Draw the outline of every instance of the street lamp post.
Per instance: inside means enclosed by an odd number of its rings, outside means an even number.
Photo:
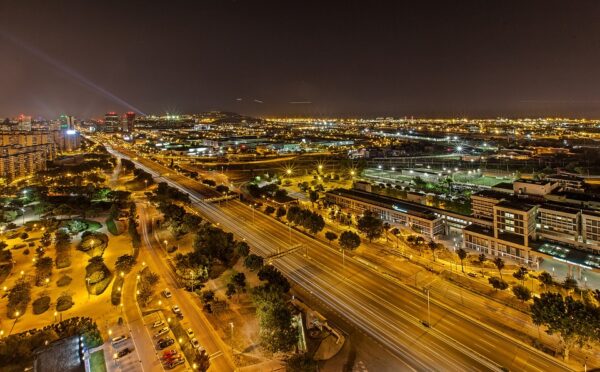
[[[233,322],[229,322],[231,333],[231,340],[230,344],[231,344],[232,355],[234,354],[233,343],[233,338],[234,326]]]
[[[430,316],[430,292],[429,288],[425,288],[424,290],[426,291],[427,295],[427,303],[428,321],[429,327],[431,327],[432,326]]]
[[[91,295],[89,286],[90,278],[88,278],[90,277],[86,278],[86,288],[88,292],[88,300],[90,299],[90,295]]]

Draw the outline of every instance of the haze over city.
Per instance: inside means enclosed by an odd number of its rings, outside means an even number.
[[[595,17],[600,7],[596,1],[507,1],[482,4],[478,1],[378,2],[374,4],[341,1],[325,2],[234,1],[172,2],[166,4],[150,2],[123,2],[36,1],[0,3],[0,61],[1,78],[0,113],[7,116],[25,113],[51,118],[65,112],[91,118],[112,110],[132,110],[141,113],[187,113],[211,110],[224,110],[259,116],[288,115],[305,116],[528,117],[598,117],[600,75],[596,67],[600,62],[600,30]]]

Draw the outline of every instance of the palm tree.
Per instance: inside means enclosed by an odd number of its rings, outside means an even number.
[[[462,271],[464,274],[464,264],[463,260],[467,257],[467,253],[463,248],[459,248],[456,252],[460,260],[461,264]]]
[[[501,279],[503,279],[502,276],[502,270],[505,266],[505,264],[501,257],[496,257],[493,261],[494,265],[496,266],[499,271]]]
[[[388,222],[384,222],[383,225],[383,229],[385,234],[386,242],[389,241],[388,234],[389,230],[391,227],[389,223]]]
[[[547,286],[553,284],[553,279],[551,274],[545,271],[541,273],[540,273],[538,277],[538,279],[544,286],[544,291],[547,291]]]
[[[399,247],[399,238],[400,230],[397,228],[395,228],[391,230],[392,236],[393,234],[396,238],[396,249],[400,248]]]
[[[439,247],[437,243],[432,240],[428,243],[428,246],[432,252],[433,257],[433,261],[436,262],[436,257],[435,253],[436,251]]]
[[[478,257],[478,261],[481,267],[481,272],[483,276],[483,272],[484,264],[487,258],[486,258],[485,254],[481,253]]]

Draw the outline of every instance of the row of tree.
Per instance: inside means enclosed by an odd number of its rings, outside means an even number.
[[[296,205],[293,205],[288,208],[286,216],[287,220],[295,225],[301,226],[308,231],[313,234],[317,234],[318,232],[322,231],[325,226],[325,222],[322,216],[319,214],[306,209],[304,209]]]

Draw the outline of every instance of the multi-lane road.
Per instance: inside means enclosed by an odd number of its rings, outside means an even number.
[[[264,256],[268,256],[293,244],[301,243],[308,250],[308,258],[303,255],[304,250],[276,259],[274,264],[292,280],[312,294],[317,299],[335,311],[390,350],[398,358],[393,360],[390,369],[415,370],[498,370],[503,369],[541,371],[570,370],[568,366],[558,360],[503,334],[436,301],[428,302],[426,295],[383,276],[357,261],[348,258],[342,267],[340,253],[295,230],[289,230],[269,217],[257,213],[253,216],[252,210],[240,202],[230,200],[221,208],[203,201],[202,196],[197,190],[202,186],[155,163],[140,158],[135,163],[175,187],[190,194],[193,206],[205,217],[241,238],[245,238],[255,251]],[[429,319],[431,327],[424,326],[422,322]]]

